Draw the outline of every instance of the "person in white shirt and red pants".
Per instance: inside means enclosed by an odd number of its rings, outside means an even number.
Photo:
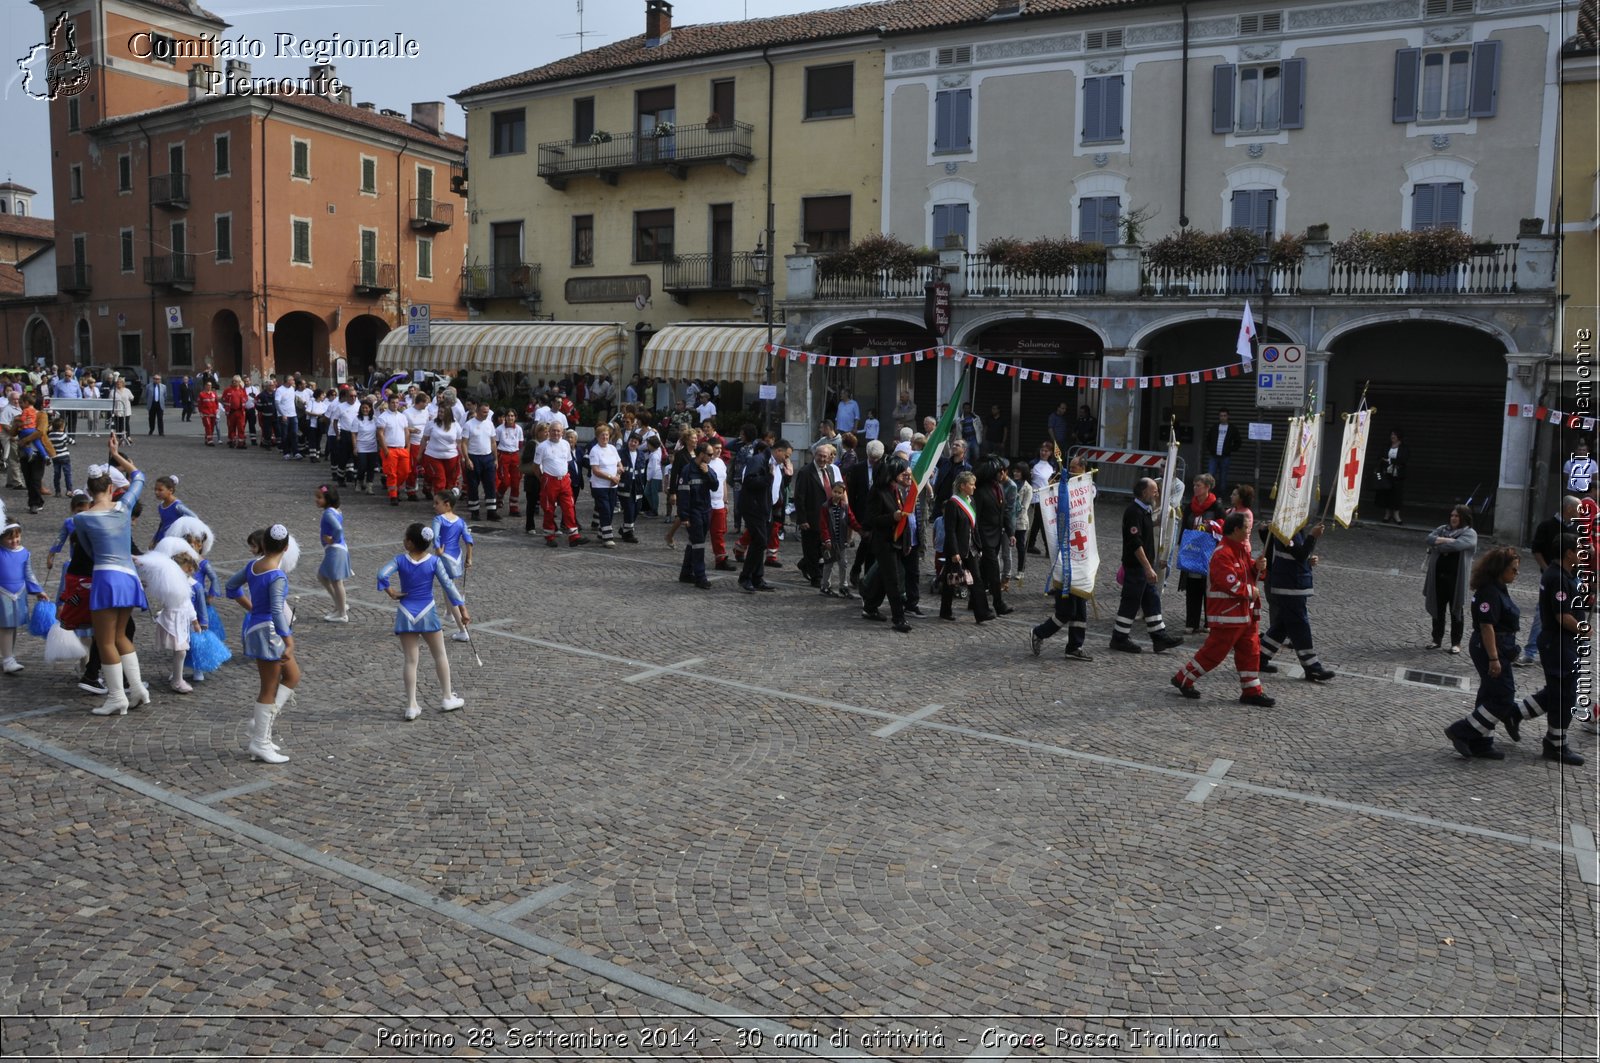
[[[508,409],[503,414],[502,423],[495,429],[496,455],[496,484],[499,492],[508,498],[510,515],[520,516],[519,500],[522,475],[520,468],[521,453],[524,439],[523,429],[517,422],[517,415],[515,409]]]
[[[553,433],[535,450],[535,461],[541,473],[541,506],[544,512],[543,524],[547,545],[551,547],[557,546],[557,514],[559,506],[560,528],[565,530],[571,547],[588,543],[587,538],[579,534],[572,488],[569,476],[573,460],[572,447],[559,433]]]

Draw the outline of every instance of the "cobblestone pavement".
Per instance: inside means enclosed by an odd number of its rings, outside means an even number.
[[[1104,651],[1116,592],[1106,575],[1087,664],[1064,661],[1059,638],[1031,658],[1026,628],[1045,614],[1038,557],[1016,614],[986,627],[925,621],[901,636],[776,571],[783,593],[745,597],[724,572],[707,593],[680,584],[659,522],[643,522],[641,546],[547,550],[516,521],[480,526],[477,561],[466,583],[483,668],[465,645],[449,645],[465,712],[401,721],[400,652],[371,576],[423,508],[356,494],[345,507],[355,566],[352,625],[322,625],[312,490],[326,468],[202,446],[176,419],[167,439],[137,438],[133,456],[150,473],[181,472],[181,496],[215,526],[223,576],[243,562],[246,531],[278,518],[308,546],[296,583],[304,685],[277,727],[290,764],[255,765],[241,752],[255,673],[236,661],[186,698],[157,689],[155,706],[107,720],[22,637],[23,675],[0,680],[0,836],[7,855],[0,951],[0,1046],[6,1056],[147,1055],[937,1058],[1596,1058],[1596,764],[1563,771],[1538,759],[1541,721],[1498,763],[1460,761],[1439,733],[1470,706],[1470,662],[1425,648],[1418,530],[1329,531],[1312,609],[1319,650],[1339,679],[1317,687],[1289,667],[1269,684],[1277,709],[1243,709],[1226,667],[1189,703],[1166,686],[1184,651],[1132,658]],[[19,516],[39,564],[65,509],[56,499],[41,516]],[[1468,680],[1466,687],[1397,679],[1405,667]],[[165,673],[144,622],[139,628],[146,677]],[[78,468],[98,455],[80,439]]]

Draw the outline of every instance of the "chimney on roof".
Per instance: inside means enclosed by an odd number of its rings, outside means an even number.
[[[445,105],[444,101],[429,101],[425,102],[413,102],[411,106],[411,123],[434,134],[442,133]]]
[[[347,106],[351,106],[353,102],[353,90],[350,86],[341,85],[335,96],[335,100],[340,104]]]
[[[368,111],[375,111],[375,103],[368,101],[364,101],[355,105],[359,108]]]
[[[188,70],[188,98],[191,103],[212,93],[213,85],[212,77],[215,68],[203,63],[197,63]]]
[[[337,81],[335,67],[332,63],[321,63],[310,66],[310,78],[314,85],[317,94],[333,100],[336,95],[335,82]]]
[[[646,0],[646,17],[645,46],[649,48],[658,47],[670,40],[672,4],[666,0]]]
[[[387,117],[404,119],[406,117],[403,112],[394,109],[386,108],[382,108],[379,113],[383,116]]]
[[[226,91],[231,94],[238,94],[237,86],[241,82],[249,82],[251,75],[251,64],[242,60],[228,59],[225,67],[226,77]]]

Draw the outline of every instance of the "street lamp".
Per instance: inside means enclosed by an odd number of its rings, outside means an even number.
[[[774,288],[769,274],[772,257],[765,244],[766,234],[762,233],[751,256],[751,267],[759,286],[759,291],[766,329],[766,383],[769,387],[775,384],[774,373],[775,358],[771,349],[773,341],[773,302]],[[771,399],[761,398],[763,434],[769,426],[771,418]]]
[[[1257,330],[1258,349],[1268,341],[1266,340],[1272,290],[1272,265],[1267,237],[1264,233],[1259,249],[1251,264],[1256,289],[1262,296],[1262,310],[1260,326]],[[1254,447],[1255,457],[1254,484],[1261,484],[1261,441],[1257,440]]]

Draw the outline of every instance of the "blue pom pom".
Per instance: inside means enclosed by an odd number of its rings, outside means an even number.
[[[56,619],[56,608],[53,602],[41,599],[36,601],[30,615],[28,627],[31,634],[42,639],[47,636]]]

